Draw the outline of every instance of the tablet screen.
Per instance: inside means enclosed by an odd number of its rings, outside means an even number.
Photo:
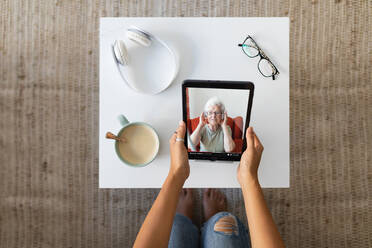
[[[187,135],[187,146],[189,153],[202,154],[215,154],[232,156],[241,154],[244,146],[245,128],[249,126],[250,113],[249,102],[250,104],[251,89],[244,88],[238,89],[224,88],[215,88],[210,83],[208,88],[190,86],[185,88],[186,119]],[[220,87],[223,85],[219,84]]]

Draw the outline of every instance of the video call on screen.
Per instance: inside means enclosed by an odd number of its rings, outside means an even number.
[[[225,153],[241,153],[243,145],[244,133],[250,91],[246,89],[228,89],[198,88],[186,87],[187,124],[186,122],[187,130],[188,152]]]

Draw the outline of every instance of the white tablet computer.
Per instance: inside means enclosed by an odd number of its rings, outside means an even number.
[[[254,84],[250,82],[236,81],[195,80],[185,80],[182,86],[183,108],[183,119],[186,124],[185,144],[188,149],[188,153],[189,159],[212,160],[222,160],[239,161],[246,146],[245,132],[249,125],[254,91]]]

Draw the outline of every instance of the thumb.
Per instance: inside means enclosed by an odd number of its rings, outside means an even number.
[[[179,121],[179,125],[177,129],[177,138],[184,138],[186,130],[186,126],[184,122],[183,121]]]
[[[247,130],[246,135],[247,148],[254,148],[254,136],[253,127],[249,127]]]

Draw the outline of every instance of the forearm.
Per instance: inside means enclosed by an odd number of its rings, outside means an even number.
[[[282,240],[275,224],[266,204],[261,188],[257,179],[249,181],[242,187],[242,191],[244,199],[250,234],[252,245],[252,247],[284,247],[284,244]]]
[[[190,138],[194,146],[197,146],[199,144],[201,137],[201,135],[200,135],[202,127],[199,124],[197,127],[191,135]]]
[[[143,224],[138,234],[135,242],[133,247],[167,247],[168,245],[171,230],[180,192],[181,192],[184,182],[179,181],[173,175],[169,174],[164,183],[152,207],[147,215]]]
[[[224,148],[225,152],[231,152],[235,147],[235,143],[232,138],[227,128],[228,127],[224,127],[223,129],[224,137]]]

